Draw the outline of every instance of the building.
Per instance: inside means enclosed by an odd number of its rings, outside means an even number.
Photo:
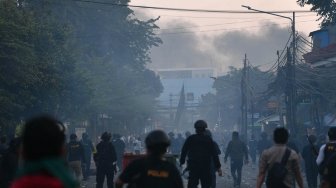
[[[313,68],[320,68],[320,70],[326,70],[332,67],[336,67],[336,25],[332,25],[334,26],[329,26],[319,30],[311,32],[309,36],[312,38],[312,42],[313,44],[311,52],[307,53],[303,55],[305,62],[309,64]],[[319,109],[315,111],[316,116],[314,121],[311,122],[305,121],[311,124],[315,124],[318,119],[318,123],[327,127],[336,125],[336,113],[330,111],[330,109],[325,108],[321,110],[316,107],[314,108]],[[321,101],[318,102],[320,108],[328,103],[331,101],[325,101],[322,106]]]
[[[185,68],[183,69],[160,69],[156,71],[160,77],[162,84],[164,88],[163,91],[157,100],[159,105],[158,110],[162,116],[170,119],[171,125],[175,117],[175,114],[177,110],[181,95],[182,88],[184,88],[185,107],[184,119],[187,119],[188,123],[191,123],[199,117],[198,108],[199,103],[202,95],[216,91],[212,88],[214,81],[214,79],[217,75],[214,69],[210,68]]]
[[[312,51],[308,53],[303,55],[305,61],[311,65],[313,67],[328,67],[334,65],[336,65],[336,26],[330,26],[323,29],[312,32],[311,32],[309,36],[311,36],[313,44]]]
[[[214,92],[212,87],[214,80],[213,78],[217,76],[214,69],[208,68],[187,68],[183,69],[163,69],[157,70],[157,74],[159,75],[164,88],[163,92],[158,99],[161,105],[166,106],[170,106],[170,102],[171,98],[179,97],[180,92],[183,85],[184,85],[186,96],[186,101],[191,102],[198,103],[202,95],[210,92]],[[173,103],[174,106],[177,106],[177,103]],[[178,102],[177,100],[173,102]]]

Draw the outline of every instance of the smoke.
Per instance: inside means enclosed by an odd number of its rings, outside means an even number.
[[[243,57],[246,52],[248,58],[253,65],[260,65],[271,64],[277,58],[276,53],[277,50],[283,50],[289,37],[289,29],[281,27],[278,25],[270,23],[263,23],[264,27],[257,32],[250,32],[248,29],[240,31],[233,31],[225,33],[215,37],[213,45],[217,53],[222,53],[228,60],[226,64],[234,66],[241,66]]]
[[[270,67],[277,57],[276,54],[277,49],[282,51],[290,35],[289,28],[283,27],[273,23],[261,23],[261,30],[249,30],[249,28],[227,32],[215,35],[200,35],[192,30],[194,25],[189,22],[177,21],[167,23],[160,32],[160,36],[163,42],[163,44],[151,50],[152,63],[150,67],[155,69],[166,68],[209,67],[216,68],[219,72],[228,70],[228,66],[241,67],[245,52],[246,53],[251,63],[255,66],[269,64]],[[176,28],[191,28],[189,29],[178,29]]]
[[[160,32],[160,37],[164,43],[158,47],[152,49],[151,54],[152,62],[153,62],[151,66],[154,68],[170,68],[207,67],[213,67],[211,54],[204,48],[202,48],[202,39],[194,33],[193,34],[191,29],[181,29],[184,28],[191,28],[196,26],[188,22],[175,21],[177,22],[169,22]]]

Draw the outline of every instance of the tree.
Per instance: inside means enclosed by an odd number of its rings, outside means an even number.
[[[42,19],[29,9],[24,7],[18,6],[17,1],[11,0],[1,1],[0,26],[0,73],[1,71],[0,86],[1,92],[0,94],[2,110],[0,113],[0,126],[12,126],[24,119],[38,113],[44,113],[57,114],[66,111],[65,99],[70,97],[69,85],[76,75],[74,72],[75,66],[68,44],[67,36],[69,32],[68,28],[60,25],[51,18],[46,17]]]
[[[321,27],[325,27],[329,25],[335,25],[336,23],[336,12],[335,14],[336,6],[336,2],[333,0],[297,0],[298,4],[302,6],[308,5],[312,6],[311,10],[315,12],[320,16],[320,20],[322,20]]]
[[[111,120],[110,124],[127,124],[134,128],[141,128],[149,117],[154,113],[155,99],[163,89],[158,76],[154,72],[147,69],[146,65],[150,62],[149,51],[152,46],[160,45],[161,41],[155,34],[155,19],[141,21],[134,17],[132,10],[127,7],[104,6],[90,3],[64,0],[43,0],[39,1],[31,0],[1,0],[0,15],[0,103],[2,107],[0,111],[0,126],[7,125],[14,125],[36,113],[49,113],[58,116],[61,120],[72,122],[75,126],[84,121],[96,120],[102,114],[107,114]],[[128,4],[125,0],[114,0],[115,3]]]
[[[80,75],[84,77],[89,89],[83,91],[88,98],[88,104],[80,105],[81,108],[90,109],[82,116],[87,118],[96,119],[101,114],[106,114],[114,120],[110,124],[117,124],[127,121],[136,126],[142,126],[144,121],[154,112],[154,99],[162,92],[162,86],[158,76],[156,76],[154,72],[147,69],[146,65],[151,62],[149,55],[149,51],[152,46],[158,46],[162,41],[156,36],[154,31],[158,28],[155,24],[156,19],[151,19],[146,21],[142,21],[134,17],[133,12],[130,8],[126,7],[104,6],[104,5],[64,0],[48,0],[36,1],[26,0],[30,8],[41,18],[49,17],[55,18],[60,25],[65,25],[71,29],[68,39],[70,48],[72,48],[73,56],[76,61],[75,68]],[[127,4],[128,0],[102,1],[112,3]],[[78,101],[82,98],[71,101],[66,100],[73,106],[72,102]],[[72,92],[79,96],[76,92]]]
[[[204,118],[211,122],[217,122],[218,116],[218,111],[220,111],[221,116],[221,120],[226,128],[233,128],[234,125],[238,125],[240,121],[241,115],[241,88],[242,70],[234,67],[230,67],[228,72],[223,76],[217,78],[213,86],[216,90],[216,95],[208,94],[202,97],[201,110],[203,111],[202,114],[206,114]],[[267,100],[265,100],[264,93],[267,89],[267,85],[273,77],[273,74],[268,72],[264,72],[254,67],[248,67],[249,76],[248,91],[249,101],[252,100],[256,110],[255,112],[263,113],[267,102]]]

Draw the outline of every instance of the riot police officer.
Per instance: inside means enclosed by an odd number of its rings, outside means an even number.
[[[170,144],[170,141],[167,135],[163,131],[159,130],[155,130],[148,134],[145,141],[147,152],[147,156],[141,159],[136,160],[132,162],[126,168],[119,177],[116,182],[116,187],[121,188],[124,184],[128,184],[132,186],[134,185],[138,188],[147,188],[151,187],[164,188],[183,188],[183,183],[180,175],[178,170],[175,165],[167,161],[165,161],[163,157],[166,152]]]
[[[215,169],[220,175],[222,175],[221,166],[219,159],[218,154],[212,139],[208,136],[205,133],[207,127],[207,123],[203,120],[199,120],[195,122],[194,126],[196,133],[187,138],[182,148],[180,163],[182,166],[185,162],[186,157],[188,157],[187,166],[188,171],[189,169],[189,175],[188,188],[196,188],[200,180],[202,188],[210,188],[212,183],[211,163],[213,160]]]
[[[117,158],[115,149],[113,145],[110,140],[111,140],[111,134],[107,132],[104,132],[101,137],[101,142],[96,145],[97,152],[94,157],[97,169],[96,179],[97,185],[96,183],[96,188],[103,188],[103,184],[106,175],[107,181],[107,187],[109,188],[113,188],[114,186],[113,182],[115,171],[116,173],[116,162]]]

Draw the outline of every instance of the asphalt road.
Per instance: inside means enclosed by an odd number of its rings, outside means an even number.
[[[243,168],[242,179],[242,183],[241,188],[250,188],[255,187],[256,181],[257,171],[258,171],[256,166],[249,164],[250,165],[245,165]],[[224,164],[223,168],[224,174],[225,175],[221,177],[217,177],[217,187],[222,188],[233,188],[233,181],[231,177],[228,164]],[[88,181],[83,183],[85,188],[95,188],[95,176],[91,176],[89,180]],[[187,181],[185,179],[185,185],[187,185]]]
[[[256,183],[256,180],[258,172],[258,166],[256,165],[249,164],[243,166],[242,175],[242,181],[241,188],[251,188],[255,187]],[[222,168],[224,175],[221,177],[217,177],[217,187],[220,188],[234,188],[233,185],[233,181],[231,175],[229,165],[230,167],[229,162],[225,164],[224,164],[222,160]],[[81,183],[83,184],[82,188],[95,188],[95,176],[91,176],[89,180],[85,182]],[[306,178],[303,173],[303,179],[305,184],[304,187],[307,187],[306,182]],[[187,180],[184,179],[185,187],[187,187]],[[94,169],[95,168],[93,163],[92,165]],[[105,179],[105,183],[106,185],[106,181]]]

